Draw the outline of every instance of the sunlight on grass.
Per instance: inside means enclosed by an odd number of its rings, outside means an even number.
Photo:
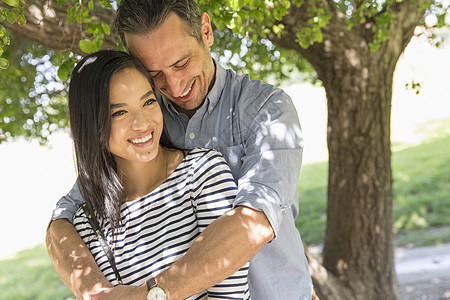
[[[429,122],[421,131],[429,138],[418,144],[413,145],[403,144],[396,144],[393,148],[392,160],[394,205],[393,209],[394,219],[394,230],[397,245],[413,244],[419,246],[450,242],[450,150],[450,119]],[[328,163],[304,165],[301,170],[299,186],[300,216],[296,221],[296,225],[302,235],[303,241],[308,244],[318,244],[322,242],[325,235],[326,223],[327,183]]]
[[[19,252],[11,258],[0,261],[0,299],[5,300],[30,299],[34,299],[38,300],[43,299],[72,299],[73,295],[61,281],[54,270],[51,262],[47,255],[44,245],[39,246]]]

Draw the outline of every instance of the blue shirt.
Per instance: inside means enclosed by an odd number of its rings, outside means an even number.
[[[289,96],[280,89],[256,80],[250,80],[248,75],[238,76],[231,70],[225,70],[216,63],[216,73],[214,86],[208,94],[203,104],[190,119],[184,114],[177,112],[169,100],[158,96],[164,118],[164,125],[171,141],[178,147],[188,149],[196,147],[213,148],[222,153],[230,168],[238,186],[238,191],[233,206],[243,205],[265,213],[275,233],[275,239],[264,246],[251,260],[249,274],[250,295],[254,299],[286,300],[295,299],[311,299],[313,287],[300,235],[295,226],[295,219],[299,212],[297,189],[302,158],[303,141],[301,129],[296,110]],[[51,219],[62,218],[72,219],[82,198],[78,187],[76,184],[70,193],[60,200]]]

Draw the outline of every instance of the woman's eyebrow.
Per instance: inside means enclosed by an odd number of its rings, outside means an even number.
[[[110,109],[125,107],[127,105],[124,103],[117,103],[113,104],[110,104]]]
[[[110,109],[119,108],[127,106],[127,104],[125,103],[113,103],[115,104],[110,104]],[[147,99],[150,96],[155,94],[153,90],[149,90],[149,91],[145,93],[145,94],[140,97],[140,101],[141,100]]]
[[[140,100],[143,100],[147,98],[152,95],[156,95],[155,94],[153,90],[149,90],[148,92],[141,96]]]

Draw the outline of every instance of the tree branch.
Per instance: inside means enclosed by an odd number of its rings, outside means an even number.
[[[17,24],[3,23],[5,27],[24,37],[57,50],[68,50],[81,55],[85,54],[79,47],[79,41],[82,39],[90,39],[82,30],[82,25],[76,23],[68,25],[67,20],[68,15],[67,11],[68,7],[60,7],[55,0],[27,0],[23,6],[25,15],[27,22],[25,26],[21,27]],[[102,21],[109,25],[111,29],[111,36],[104,36],[102,48],[116,48],[116,41],[114,29],[112,25],[114,17],[114,11],[97,7],[90,13],[96,17],[98,22]],[[2,1],[0,1],[0,8],[10,8]]]

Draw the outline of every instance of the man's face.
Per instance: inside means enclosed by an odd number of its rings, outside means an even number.
[[[200,107],[213,84],[215,72],[214,65],[208,48],[213,42],[212,30],[208,14],[202,14],[202,36],[205,46],[201,45],[196,39],[188,34],[185,24],[175,13],[171,13],[159,28],[147,34],[125,34],[130,53],[143,63],[152,76],[156,89],[159,93],[172,101],[178,111],[185,113],[190,117],[195,113],[196,109]]]

